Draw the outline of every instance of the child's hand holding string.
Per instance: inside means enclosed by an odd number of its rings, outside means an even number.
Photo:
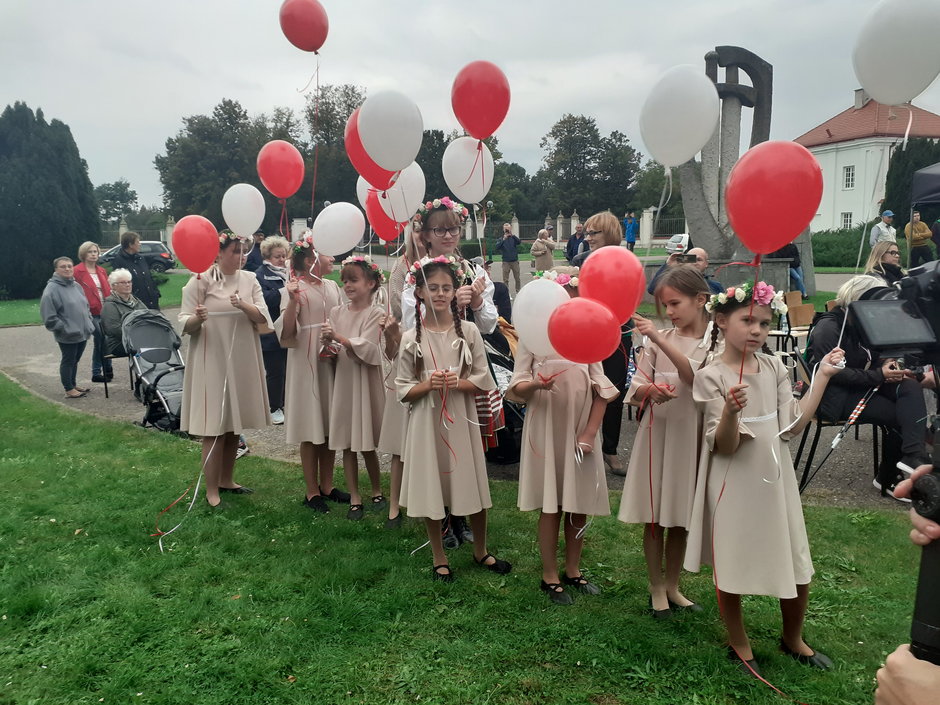
[[[654,384],[648,384],[648,390],[647,395],[650,401],[656,404],[661,404],[669,401],[677,397],[674,386],[670,385]]]
[[[839,348],[835,348],[823,358],[822,363],[818,369],[818,373],[825,377],[830,378],[840,372],[844,367],[844,360],[845,356],[843,350]]]
[[[322,342],[327,343],[331,343],[334,339],[334,332],[331,326],[330,320],[328,319],[322,324],[321,331],[321,338]]]
[[[442,370],[434,370],[430,375],[429,379],[430,387],[432,390],[440,392],[447,388],[447,373]]]
[[[747,392],[748,384],[738,384],[731,387],[726,397],[725,405],[725,409],[731,413],[737,415],[746,406],[748,401],[747,396]]]
[[[485,282],[482,275],[474,280],[470,287],[471,293],[470,306],[473,310],[477,310],[483,306],[483,294],[485,290]]]
[[[286,289],[291,299],[296,302],[299,302],[300,295],[299,286],[299,281],[293,278],[285,284]]]
[[[633,315],[634,326],[635,330],[653,342],[658,343],[661,337],[659,331],[653,323],[648,319],[638,314]]]
[[[398,335],[400,327],[397,319],[394,315],[388,314],[379,322],[381,330],[385,333],[393,337]]]

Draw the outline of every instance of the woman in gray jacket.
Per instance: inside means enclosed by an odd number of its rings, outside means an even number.
[[[54,260],[54,274],[49,280],[43,293],[40,304],[40,311],[45,327],[52,332],[61,350],[60,377],[67,398],[76,398],[85,396],[89,389],[77,387],[76,382],[78,364],[87,342],[95,329],[87,300],[80,285],[74,280],[72,259],[65,257],[61,257]]]

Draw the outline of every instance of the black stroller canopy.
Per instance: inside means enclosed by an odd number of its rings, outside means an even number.
[[[940,162],[916,171],[913,176],[912,185],[911,204],[923,204],[940,203]]]

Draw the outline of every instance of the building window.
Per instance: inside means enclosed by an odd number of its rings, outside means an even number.
[[[853,214],[850,212],[841,212],[841,229],[851,229],[853,225]]]
[[[855,165],[843,166],[843,189],[854,189],[855,183]]]

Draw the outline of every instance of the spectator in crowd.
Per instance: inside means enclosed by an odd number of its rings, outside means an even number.
[[[101,317],[103,302],[111,293],[106,271],[97,264],[100,252],[98,244],[86,240],[78,249],[79,264],[74,267],[74,279],[81,287],[87,299],[95,328],[93,336],[92,375],[92,382],[100,383],[113,379],[112,361],[105,359],[104,337],[101,329]]]
[[[126,357],[127,353],[123,345],[122,325],[125,318],[134,310],[147,310],[146,306],[132,294],[132,275],[127,269],[114,269],[108,278],[111,287],[111,294],[103,301],[101,320],[101,326],[105,341],[104,346],[105,354],[117,357]]]
[[[530,253],[533,257],[532,264],[534,270],[539,271],[546,271],[550,269],[554,266],[554,251],[556,244],[549,236],[549,231],[546,229],[541,229],[538,233],[537,238],[530,249]]]
[[[778,250],[770,254],[768,258],[790,259],[789,277],[794,288],[800,291],[803,298],[807,297],[801,265],[801,261],[799,249],[795,244],[791,242]]]
[[[940,219],[939,217],[931,227],[932,240],[940,252]]]
[[[94,333],[94,325],[87,300],[80,285],[74,280],[74,269],[72,260],[67,257],[60,257],[54,260],[54,272],[47,284],[41,298],[40,313],[46,328],[52,332],[61,352],[59,373],[66,397],[71,399],[85,396],[89,390],[78,387],[76,381],[78,365],[88,339]]]
[[[630,251],[634,251],[635,246],[639,230],[639,224],[636,218],[634,212],[628,212],[623,221],[624,235],[627,246]]]
[[[911,222],[906,224],[904,231],[909,249],[909,267],[914,268],[920,264],[932,261],[934,258],[930,243],[932,232],[928,225],[921,221],[921,215],[919,211],[913,211]]]
[[[840,347],[844,350],[846,367],[831,379],[817,410],[818,416],[827,421],[838,422],[847,419],[860,401],[873,389],[878,388],[858,417],[858,423],[876,423],[888,428],[881,466],[873,484],[884,494],[894,496],[894,488],[900,480],[896,464],[899,459],[914,468],[925,461],[926,406],[921,385],[900,368],[894,358],[879,358],[864,346],[851,318],[845,321],[849,304],[859,299],[865,291],[883,285],[883,281],[876,277],[861,275],[852,278],[840,287],[836,297],[836,306],[830,311],[819,315],[811,332],[807,348],[810,366],[818,364],[842,337]]]
[[[565,253],[569,265],[577,255],[580,254],[584,246],[584,240],[583,225],[579,223],[575,226],[575,231],[567,241]]]
[[[870,232],[870,246],[874,247],[876,243],[885,241],[896,242],[896,230],[892,225],[894,214],[891,210],[886,210],[881,215],[881,219],[872,228]]]
[[[703,248],[693,247],[686,254],[678,253],[671,254],[655,274],[648,284],[647,291],[649,295],[653,296],[658,279],[667,268],[681,264],[691,264],[697,268],[702,274],[708,284],[710,290],[714,295],[724,291],[724,287],[717,281],[705,273],[709,265],[709,257],[707,252]],[[683,257],[695,257],[695,262],[685,262]]]
[[[280,236],[271,236],[264,239],[259,246],[256,242],[251,252],[260,251],[263,263],[255,270],[272,323],[280,317],[282,293],[288,279],[287,259],[290,245],[286,239]],[[284,423],[284,404],[287,358],[287,349],[281,346],[276,333],[261,334],[261,347],[265,370],[270,411],[273,424],[280,425]]]
[[[159,303],[160,293],[152,278],[149,263],[139,254],[140,248],[140,237],[135,231],[127,231],[121,237],[121,248],[114,257],[112,263],[113,269],[123,268],[131,272],[133,284],[133,293],[147,308],[159,310]]]
[[[260,230],[253,234],[253,244],[252,248],[248,254],[244,267],[244,269],[250,272],[256,272],[263,263],[264,256],[260,246],[265,239],[265,234]]]
[[[896,242],[884,241],[875,244],[865,265],[865,274],[883,279],[885,285],[892,286],[907,274],[900,268],[900,252]]]
[[[502,238],[494,248],[496,252],[501,254],[502,258],[502,280],[508,287],[510,272],[515,280],[515,290],[517,294],[520,287],[520,272],[518,247],[521,243],[520,238],[513,234],[510,223],[504,223]]]

